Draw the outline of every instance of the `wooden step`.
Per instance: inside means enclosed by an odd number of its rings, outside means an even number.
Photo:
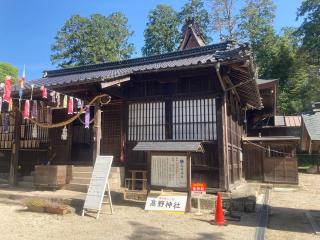
[[[19,187],[25,188],[34,189],[34,187],[33,182],[30,182],[20,181],[18,184]]]
[[[66,185],[65,185],[64,189],[72,191],[82,192],[87,193],[88,189],[88,186],[90,185],[86,184],[81,184],[71,183]]]
[[[76,178],[89,178],[90,180],[92,173],[93,172],[73,172],[72,175],[73,179]]]
[[[72,170],[73,174],[75,172],[91,172],[93,171],[93,167],[91,166],[72,166]]]
[[[87,184],[87,186],[90,182],[90,178],[76,178],[74,177],[71,181],[70,183],[73,184]]]
[[[23,182],[33,182],[33,176],[23,176]]]

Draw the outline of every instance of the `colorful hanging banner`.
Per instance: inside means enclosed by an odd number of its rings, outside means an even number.
[[[51,93],[50,91],[51,101],[52,103],[56,103],[56,93],[57,92],[53,91]]]
[[[23,97],[23,89],[21,87],[19,90],[19,99],[21,100]]]
[[[75,113],[73,112],[74,106],[74,104],[73,97],[69,97],[68,108],[68,113],[69,115]]]
[[[5,102],[9,103],[11,97],[12,85],[12,80],[10,76],[7,76],[5,79],[4,87],[3,102]]]
[[[29,100],[25,100],[24,108],[23,117],[25,119],[29,119],[30,115],[30,105]]]
[[[77,109],[80,110],[82,106],[82,101],[81,100],[77,98],[76,101],[77,99]]]
[[[9,131],[9,115],[7,112],[5,115],[4,113],[3,124],[3,133],[7,134]]]
[[[2,97],[0,95],[0,114],[2,110]]]
[[[85,128],[89,128],[90,126],[90,106],[88,105],[86,106],[85,117]]]
[[[39,89],[41,89],[41,94],[42,98],[47,99],[47,90],[45,86],[43,86]]]
[[[13,109],[13,101],[11,97],[9,100],[8,110],[10,113]]]
[[[37,138],[38,137],[37,128],[36,124],[34,124],[32,130],[32,138]]]
[[[34,84],[31,84],[31,95],[30,100],[32,100],[33,96]]]
[[[26,80],[25,75],[25,65],[23,71],[22,76],[19,81],[19,98],[22,99],[23,97],[23,91],[25,83],[25,78]]]
[[[60,92],[59,94],[57,91],[56,96],[57,107],[60,107],[61,101],[60,96]]]
[[[24,89],[25,79],[26,81],[25,72],[25,65],[24,67],[21,79],[20,78],[19,83],[20,89]]]
[[[68,99],[67,95],[65,95],[63,101],[63,108],[67,108],[68,104]]]
[[[33,103],[32,107],[31,116],[32,119],[37,119],[38,111],[38,106],[36,105],[38,105],[36,100],[33,100],[32,105]]]

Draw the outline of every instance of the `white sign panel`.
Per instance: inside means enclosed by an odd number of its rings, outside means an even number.
[[[96,160],[91,179],[84,205],[83,209],[97,210],[98,212],[101,208],[101,207],[106,189],[106,185],[107,185],[111,167],[113,159],[113,156],[98,156]]]
[[[187,188],[187,156],[158,156],[154,155],[151,159],[151,185],[155,186],[176,187]]]
[[[159,211],[183,213],[185,212],[187,201],[187,193],[158,193],[150,192],[147,199],[145,207],[145,210],[152,211]]]

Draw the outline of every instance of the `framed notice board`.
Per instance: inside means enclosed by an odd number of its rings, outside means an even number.
[[[173,188],[188,188],[188,175],[187,156],[183,155],[166,155],[159,154],[151,156],[151,186],[159,186]]]

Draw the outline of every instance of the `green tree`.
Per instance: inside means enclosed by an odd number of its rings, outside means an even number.
[[[279,78],[280,89],[284,89],[287,85],[288,77],[289,79],[290,70],[295,63],[295,59],[297,56],[298,47],[296,44],[296,38],[294,37],[294,33],[295,29],[291,28],[283,28],[282,31],[282,35],[274,37],[273,48],[273,55],[271,59],[272,60],[269,64],[270,69],[264,71],[269,73],[269,77]]]
[[[145,43],[142,49],[143,56],[148,56],[152,55],[165,53],[175,51],[180,41],[180,34],[178,28],[180,22],[176,11],[172,7],[162,4],[158,4],[156,8],[150,11],[148,17],[147,27],[144,31],[144,39]]]
[[[188,1],[182,8],[180,14],[179,12],[179,17],[180,21],[184,28],[186,20],[191,18],[194,19],[197,24],[198,24],[206,42],[210,42],[211,40],[210,35],[209,37],[210,31],[210,19],[208,11],[205,9],[203,0],[188,0]],[[183,34],[184,30],[182,27],[182,32]]]
[[[237,20],[238,16],[234,14],[235,10],[235,7],[237,0],[212,0],[210,1],[211,7],[211,15],[212,19],[213,31],[217,32],[219,35],[220,40],[223,41],[228,39],[232,39],[236,40],[237,34]]]
[[[11,64],[4,62],[0,62],[0,83],[4,82],[6,76],[11,76],[14,83],[15,82],[16,82],[18,78],[18,68],[17,68]]]
[[[283,114],[298,114],[302,112],[311,111],[312,102],[320,101],[320,79],[318,75],[318,69],[315,65],[311,65],[307,63],[308,55],[299,53],[295,59],[292,65],[288,70],[288,78],[287,85],[283,87],[283,88],[279,95],[279,101],[278,105],[279,111]]]
[[[245,0],[245,5],[240,11],[239,23],[240,41],[249,41],[252,47],[254,53],[256,57],[257,64],[259,69],[259,75],[262,77],[271,77],[270,69],[272,69],[272,66],[277,53],[276,45],[277,39],[273,26],[273,22],[275,17],[275,6],[272,0]]]
[[[273,27],[273,23],[275,16],[275,10],[276,8],[272,0],[245,0],[245,5],[240,11],[240,22],[239,26],[241,39],[248,41],[252,44],[252,47],[256,50],[264,39],[265,37],[274,32]]]
[[[298,10],[297,14],[297,18],[305,17],[304,20],[299,28],[297,32],[302,38],[302,49],[308,52],[310,56],[314,63],[320,64],[320,0],[304,0]]]
[[[52,63],[57,64],[62,67],[66,67],[98,63],[126,59],[130,57],[133,51],[133,45],[128,42],[129,38],[134,33],[129,30],[128,23],[128,19],[119,11],[108,16],[104,16],[99,14],[94,14],[87,18],[75,15],[70,18],[58,32],[55,38],[55,42],[52,46],[52,52],[51,59]]]

